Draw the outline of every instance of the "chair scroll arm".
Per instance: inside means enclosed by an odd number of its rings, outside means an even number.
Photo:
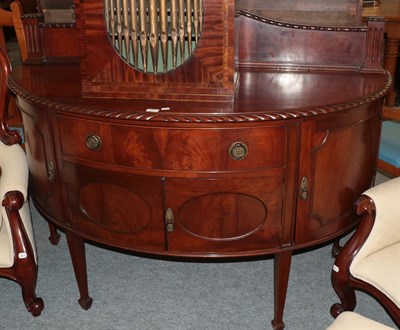
[[[341,303],[337,303],[331,306],[330,312],[332,316],[336,318],[342,311],[353,311],[356,305],[356,298],[353,287],[349,284],[349,277],[353,277],[350,273],[350,265],[357,254],[366,241],[373,227],[375,220],[376,208],[374,202],[368,196],[362,195],[357,201],[355,205],[355,211],[361,218],[359,225],[356,230],[340,252],[335,261],[331,275],[332,285],[341,301]]]
[[[336,266],[348,267],[352,261],[354,257],[362,247],[369,235],[374,225],[376,212],[376,207],[374,201],[370,198],[368,196],[362,195],[357,201],[354,208],[357,215],[362,217],[361,218],[360,222],[354,233],[345,246],[341,252],[335,263]]]
[[[15,252],[14,259],[18,259],[19,263],[23,262],[26,265],[23,267],[37,267],[35,260],[33,248],[22,220],[19,211],[22,207],[25,202],[24,196],[22,192],[18,191],[10,191],[6,193],[2,202],[2,206],[5,208],[8,219],[10,223],[10,228],[14,246],[15,248]]]
[[[2,201],[2,205],[5,209],[8,218],[4,221],[9,221],[10,225],[10,229],[14,247],[14,265],[3,273],[7,277],[12,279],[18,283],[22,290],[22,294],[25,305],[28,311],[35,317],[40,315],[44,307],[44,303],[42,299],[37,297],[35,291],[37,276],[37,271],[38,267],[35,258],[33,247],[28,235],[27,231],[21,218],[20,211],[26,202],[23,193],[17,190],[13,190],[6,193]]]

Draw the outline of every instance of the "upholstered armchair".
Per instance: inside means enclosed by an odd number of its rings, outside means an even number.
[[[332,280],[333,286],[340,299],[340,303],[331,306],[331,314],[335,317],[344,311],[353,311],[356,305],[355,289],[361,290],[369,294],[379,301],[387,311],[395,323],[400,327],[400,176],[367,190],[356,203],[356,211],[361,217],[360,225],[338,255],[332,270]]]
[[[2,202],[0,220],[0,276],[14,280],[21,286],[23,299],[28,311],[34,316],[40,315],[44,307],[42,299],[36,297],[35,291],[37,275],[37,260],[34,237],[31,222],[29,206],[27,200],[28,170],[26,156],[20,145],[16,144],[8,146],[0,142],[0,166],[1,170],[0,181],[0,191]]]
[[[10,93],[6,85],[6,80],[11,72],[11,67],[7,53],[0,47],[0,196],[1,200],[0,221],[0,277],[5,277],[15,281],[20,285],[24,302],[29,312],[34,316],[40,315],[44,307],[43,299],[36,297],[35,291],[37,276],[37,259],[29,207],[27,199],[28,193],[28,179],[29,173],[26,155],[19,143],[21,142],[21,137],[17,132],[9,129],[7,121],[7,112]]]

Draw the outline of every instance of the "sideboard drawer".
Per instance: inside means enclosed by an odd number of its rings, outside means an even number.
[[[129,167],[139,169],[148,169],[186,171],[234,171],[259,170],[284,167],[286,159],[287,127],[282,125],[278,125],[236,128],[223,128],[157,127],[138,126],[115,124],[64,117],[60,116],[58,122],[62,152],[65,156],[103,163]]]

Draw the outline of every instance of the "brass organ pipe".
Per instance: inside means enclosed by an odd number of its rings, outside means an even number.
[[[199,1],[199,30],[202,31],[203,29],[203,0],[196,0],[194,1]]]
[[[199,11],[198,0],[193,0],[193,20],[194,30],[195,42],[197,45],[199,34]]]
[[[184,60],[185,50],[185,13],[184,0],[179,0],[179,41],[181,57],[181,64]]]
[[[105,0],[105,14],[106,28],[108,33],[110,33],[111,30],[110,25],[110,6],[109,1],[111,0]]]
[[[161,49],[162,53],[163,71],[165,72],[167,71],[168,43],[168,35],[167,14],[167,0],[160,0],[160,21],[161,29],[160,33]]]
[[[148,46],[147,37],[146,13],[145,0],[139,0],[139,8],[140,18],[139,16],[140,24],[140,42],[142,58],[143,68],[144,72],[147,72],[147,50]]]
[[[106,1],[109,6],[109,13],[110,29],[111,37],[113,46],[115,46],[115,21],[114,10],[115,12],[114,4],[113,0],[106,0]]]
[[[172,56],[173,68],[175,69],[177,66],[177,62],[178,50],[177,52],[178,46],[178,18],[177,11],[178,13],[177,6],[177,0],[171,0],[171,18],[170,16],[171,24],[171,36],[172,52]]]
[[[158,72],[158,48],[159,44],[158,39],[158,20],[156,0],[149,0],[149,15],[150,33],[149,37],[150,41],[150,48],[152,59],[154,72]]]
[[[192,52],[192,0],[187,0],[186,17],[187,34],[187,38],[189,54]]]
[[[114,46],[125,60],[135,68],[142,69],[145,73],[149,72],[148,63],[150,56],[152,63],[152,72],[157,73],[174,69],[186,60],[188,54],[191,54],[201,35],[203,22],[203,0],[104,0],[105,12],[106,16],[105,21],[110,38]],[[158,60],[161,55],[160,68],[158,68]],[[171,39],[171,47],[169,44]],[[139,57],[141,52],[141,60]]]
[[[121,54],[122,54],[122,28],[121,9],[121,0],[116,0],[116,10],[117,22],[117,26],[118,46],[119,49]]]
[[[128,0],[123,0],[123,32],[125,48],[126,60],[128,63],[130,59],[130,51],[129,34],[130,36],[129,29],[129,21],[128,4]],[[121,49],[121,53],[122,55],[122,51]]]
[[[137,21],[137,11],[136,0],[130,0],[130,11],[131,15],[130,20],[130,31],[133,54],[134,67],[137,68],[138,64],[138,42]]]

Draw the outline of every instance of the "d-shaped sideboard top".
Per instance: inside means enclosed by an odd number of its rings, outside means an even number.
[[[310,71],[286,72],[244,69],[240,70],[234,102],[202,102],[201,98],[195,101],[147,100],[88,98],[81,98],[80,72],[77,64],[16,66],[8,84],[14,92],[35,103],[45,105],[54,104],[58,111],[101,117],[148,121],[197,122],[233,122],[237,121],[246,122],[300,118],[339,112],[367,103],[384,96],[390,86],[391,80],[386,74],[375,74],[355,72],[314,72]],[[155,108],[158,112],[146,111]]]

